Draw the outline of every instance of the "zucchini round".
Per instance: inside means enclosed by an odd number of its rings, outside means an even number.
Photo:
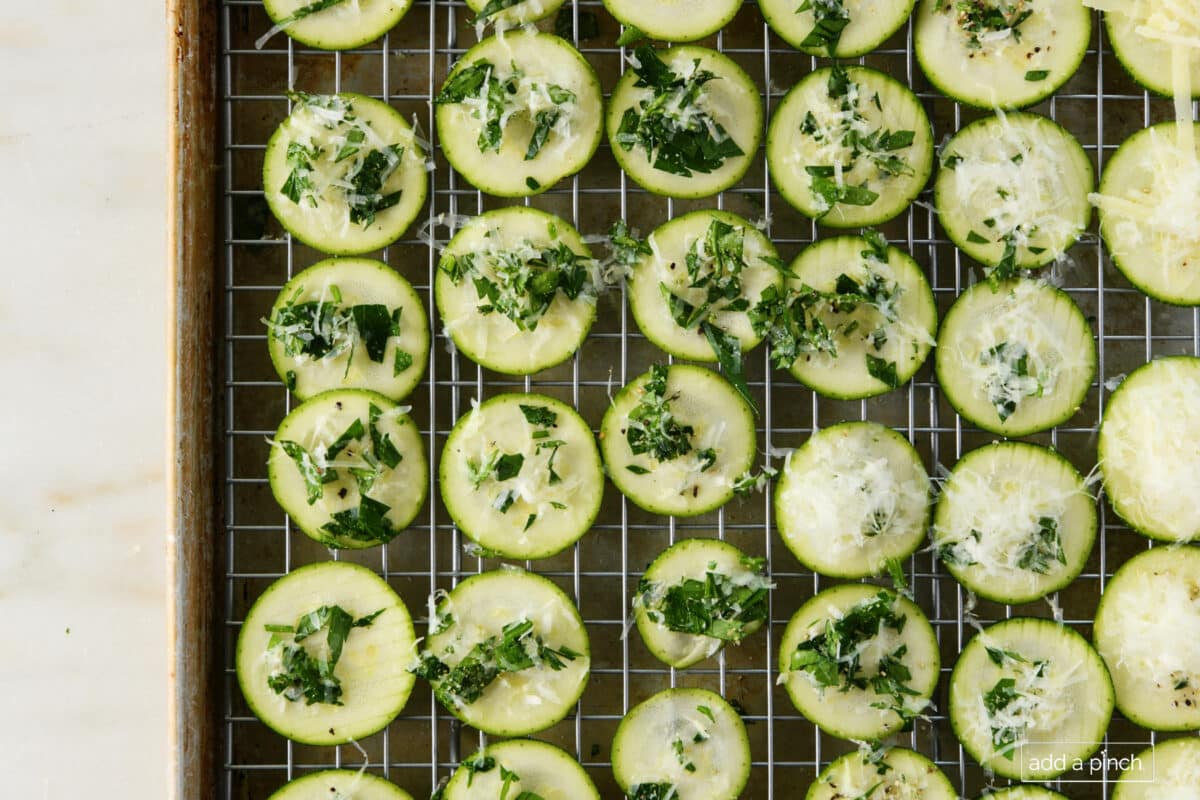
[[[845,584],[822,591],[799,608],[785,630],[780,644],[779,679],[797,709],[825,732],[844,739],[877,741],[907,726],[928,707],[939,677],[940,659],[935,632],[920,608],[908,598],[870,584]]]
[[[1156,730],[1193,730],[1200,727],[1200,547],[1155,547],[1128,560],[1108,582],[1096,612],[1093,637],[1098,651],[1107,663],[1113,679],[1117,707],[1128,718],[1144,727]]]
[[[660,225],[646,240],[650,251],[634,264],[627,285],[631,311],[642,333],[667,353],[688,360],[713,362],[718,358],[705,333],[709,326],[738,340],[743,354],[757,346],[762,338],[751,323],[748,313],[760,300],[766,287],[780,284],[778,270],[764,259],[777,258],[777,252],[767,237],[744,218],[728,212],[704,209],[686,214]]]
[[[1137,132],[1124,141],[1105,166],[1098,193],[1090,198],[1098,207],[1100,233],[1114,263],[1129,282],[1149,296],[1168,304],[1188,306],[1200,305],[1200,235],[1195,224],[1200,208],[1200,122],[1191,127],[1196,143],[1185,148],[1180,141],[1180,130],[1175,122],[1163,122]]]
[[[561,8],[565,0],[498,0],[466,0],[467,6],[477,14],[471,21],[476,25],[477,31],[482,31],[482,27],[492,23],[498,30],[513,28],[536,22],[551,16]],[[489,12],[481,18],[482,12]]]
[[[533,559],[549,557],[574,544],[589,529],[599,510],[605,485],[600,457],[591,429],[572,407],[560,401],[537,394],[503,394],[478,405],[458,420],[446,441],[438,470],[441,497],[456,525],[483,548],[512,559]]]
[[[750,406],[722,376],[703,368],[689,365],[656,366],[624,387],[616,396],[603,418],[600,434],[601,450],[609,477],[619,490],[636,505],[652,513],[680,516],[696,516],[718,508],[734,496],[734,481],[750,469],[756,454],[755,420]]]
[[[979,796],[978,800],[1068,800],[1064,795],[1043,787],[1024,785],[1016,785]]]
[[[1200,540],[1200,506],[1195,501],[1200,491],[1200,413],[1196,400],[1200,393],[1200,358],[1180,356],[1156,359],[1129,374],[1109,399],[1099,430],[1098,456],[1106,494],[1117,514],[1139,532],[1152,539],[1173,542]]]
[[[1057,91],[1079,68],[1091,39],[1092,11],[1078,0],[1044,0],[1035,4],[1017,0],[1000,4],[985,2],[964,4],[951,0],[921,0],[915,15],[914,50],[922,70],[932,85],[954,100],[976,107],[1010,109],[1034,105]]]
[[[314,12],[312,8],[318,4],[312,0],[264,0],[262,7],[275,25],[258,42],[259,46],[276,33],[282,31],[298,42],[321,50],[349,50],[366,45],[382,37],[405,16],[412,4],[412,0],[362,0],[350,3],[335,2]]]
[[[953,304],[942,323],[935,355],[936,376],[948,402],[965,419],[983,430],[1015,438],[1048,429],[1072,419],[1085,399],[1096,373],[1097,351],[1091,327],[1076,303],[1064,292],[1042,281],[1018,279],[997,284],[983,281],[967,289]]]
[[[291,780],[270,796],[269,800],[329,800],[339,798],[352,798],[356,800],[413,800],[411,795],[384,778],[362,771],[337,769],[319,771]]]
[[[1101,0],[1089,0],[1089,6],[1103,9],[1108,42],[1120,63],[1138,84],[1161,95],[1173,96],[1177,90],[1172,38],[1196,37],[1200,32],[1194,16],[1177,17],[1183,7],[1161,0],[1146,0],[1142,2],[1105,2]],[[1200,52],[1187,44],[1180,44],[1179,48],[1184,60],[1182,64],[1188,76],[1186,96],[1200,96]]]
[[[822,770],[805,795],[805,800],[883,800],[913,797],[923,800],[958,800],[958,795],[948,778],[933,762],[915,751],[894,746],[886,750],[878,757],[861,749],[842,755]]]
[[[1112,800],[1166,800],[1194,797],[1200,784],[1200,739],[1193,737],[1184,737],[1160,742],[1138,753],[1128,768],[1123,771],[1112,795]]]
[[[435,300],[445,328],[458,350],[477,363],[502,374],[527,375],[553,367],[570,358],[579,348],[594,322],[599,279],[595,260],[577,230],[561,218],[530,207],[506,207],[472,218],[449,242],[442,254],[434,286]]]
[[[269,354],[278,376],[299,399],[303,400],[326,390],[357,388],[375,391],[399,402],[410,394],[423,376],[430,348],[429,324],[422,300],[404,277],[382,262],[360,258],[324,259],[296,275],[281,289],[267,321]]]
[[[937,313],[933,293],[920,267],[907,253],[876,238],[841,236],[815,242],[800,253],[791,266],[791,318],[805,321],[811,333],[791,332],[797,354],[789,369],[794,378],[822,395],[838,399],[859,399],[883,394],[904,385],[924,363],[935,340]],[[774,330],[770,339],[777,364],[782,356],[781,343]],[[828,336],[821,335],[821,326],[828,331]]]
[[[509,740],[493,744],[473,755],[458,768],[444,790],[443,800],[493,800],[507,797],[518,800],[528,793],[543,800],[600,800],[600,795],[587,773],[573,757],[556,746],[536,740]]]
[[[604,0],[604,7],[623,25],[636,28],[650,38],[667,42],[689,42],[704,38],[718,31],[732,20],[742,5],[742,0]]]
[[[932,486],[920,457],[908,440],[891,429],[873,422],[846,422],[818,431],[788,456],[775,490],[775,507],[778,529],[787,547],[807,569],[837,578],[860,578],[882,573],[890,561],[909,557],[923,541],[930,517]]]
[[[1091,223],[1091,207],[1087,199],[1095,180],[1090,160],[1075,137],[1052,120],[1032,113],[1014,112],[977,119],[957,132],[946,144],[940,154],[940,168],[934,186],[934,200],[941,226],[954,244],[973,259],[992,268],[1000,266],[1001,272],[1042,267],[1061,258]]]
[[[372,735],[387,726],[405,707],[415,680],[405,669],[416,641],[411,618],[402,600],[381,577],[364,567],[346,562],[326,562],[298,568],[271,584],[250,608],[239,631],[235,658],[238,683],[248,706],[265,725],[293,741],[311,745],[343,744]],[[342,641],[340,653],[334,658],[334,641]],[[297,641],[301,628],[312,629]],[[314,669],[321,671],[321,678],[308,673]]]
[[[745,71],[727,56],[705,47],[682,46],[663,49],[641,46],[630,59],[632,67],[624,73],[613,90],[606,117],[607,136],[618,164],[634,181],[652,193],[681,198],[709,197],[735,184],[747,172],[760,142],[764,111],[757,86]],[[672,133],[664,146],[656,133],[664,129]]]
[[[750,743],[743,720],[726,700],[714,692],[697,688],[676,688],[658,692],[629,711],[618,725],[612,745],[612,765],[615,778],[622,790],[631,797],[656,797],[677,800],[736,800],[747,783],[751,768]]]
[[[412,523],[428,495],[427,465],[423,442],[407,406],[401,406],[377,393],[361,390],[336,390],[319,394],[294,409],[278,426],[268,460],[268,479],[275,499],[298,527],[311,538],[331,548],[361,549],[387,543]]]
[[[949,720],[964,749],[986,769],[1006,778],[1035,782],[1048,781],[1064,773],[1075,759],[1088,759],[1102,744],[1113,709],[1113,689],[1105,664],[1089,643],[1074,630],[1049,620],[1015,616],[980,631],[965,646],[950,676]]]
[[[1004,442],[988,444],[963,456],[943,483],[930,534],[941,564],[967,589],[995,602],[1013,604],[1031,602],[1067,586],[1081,572],[1091,552],[1098,527],[1096,501],[1088,491],[1084,479],[1066,459],[1049,448],[1022,442]]]
[[[759,560],[751,559],[731,544],[715,539],[686,539],[671,546],[657,557],[645,571],[633,602],[636,624],[646,646],[663,664],[682,669],[713,656],[729,642],[737,644],[760,628],[767,617],[767,594],[773,584],[762,572],[764,566]]]
[[[420,672],[433,683],[437,700],[460,720],[485,733],[507,737],[525,736],[546,729],[563,719],[577,703],[589,679],[590,655],[588,635],[573,601],[551,581],[538,575],[511,568],[482,573],[464,580],[438,601],[421,658]],[[532,662],[520,669],[512,669],[514,658]]]
[[[866,54],[880,46],[903,26],[911,14],[916,0],[892,0],[886,3],[874,3],[867,0],[835,0],[831,2],[802,2],[798,5],[792,0],[757,0],[763,17],[775,33],[792,46],[810,55],[840,58],[855,58]]]
[[[359,94],[311,95],[294,93],[294,110],[269,139],[264,157],[263,178],[265,198],[274,216],[295,238],[316,249],[335,255],[362,255],[390,245],[401,236],[424,207],[427,191],[426,157],[410,125],[399,112],[382,102]]]
[[[926,185],[933,170],[934,153],[932,127],[919,98],[905,86],[881,72],[866,67],[834,65],[807,74],[786,95],[775,110],[768,129],[766,151],[771,177],[780,194],[799,212],[830,227],[845,228],[876,225],[896,217],[908,207]]]
[[[517,30],[487,38],[468,51],[453,67],[435,100],[437,133],[445,156],[454,169],[480,190],[500,197],[523,197],[540,193],[583,168],[594,154],[601,137],[603,98],[599,81],[593,69],[577,50],[563,38],[547,33]]]

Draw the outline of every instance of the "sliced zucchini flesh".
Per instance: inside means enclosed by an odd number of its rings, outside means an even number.
[[[735,348],[740,353],[753,349],[763,339],[752,324],[748,312],[759,303],[766,288],[780,284],[778,269],[772,264],[778,253],[767,237],[746,219],[725,211],[704,210],[683,215],[661,225],[647,238],[645,251],[633,266],[628,285],[630,308],[641,331],[667,353],[690,360],[717,361],[724,346]]]
[[[875,741],[909,726],[927,709],[938,680],[940,665],[936,635],[926,617],[911,600],[887,589],[863,584],[847,584],[823,591],[804,604],[788,624],[780,644],[779,683],[784,686],[797,709],[826,732],[842,738]]]
[[[440,593],[430,600],[436,606],[430,622],[430,631],[413,671],[433,684],[436,699],[451,713],[478,730],[498,736],[520,737],[544,730],[565,717],[578,700],[587,683],[590,664],[589,638],[573,601],[547,578],[515,569],[504,569],[469,577],[447,594]]]
[[[578,232],[569,223],[551,214],[528,207],[507,207],[472,218],[449,242],[441,256],[435,282],[435,299],[446,331],[458,349],[478,364],[500,373],[523,375],[545,370],[570,358],[580,346],[595,319],[597,294],[602,285],[598,266]]]
[[[1009,109],[1030,106],[1051,95],[1077,72],[1091,39],[1091,12],[1078,0],[973,0],[964,3],[953,0],[920,0],[915,19],[914,50],[921,67],[930,82],[948,96],[960,102],[979,107]]]
[[[270,138],[264,158],[263,176],[266,201],[277,219],[294,237],[319,250],[338,255],[360,255],[387,246],[400,237],[424,206],[427,189],[425,155],[409,122],[384,102],[352,93],[321,95],[292,92],[293,111]]]
[[[268,479],[277,502],[305,534],[331,548],[366,548],[389,542],[410,524],[426,500],[428,481],[424,444],[407,406],[400,406],[379,394],[362,390],[335,390],[317,395],[293,410],[276,429],[268,462]]]
[[[384,263],[369,259],[344,258],[321,261],[295,276],[282,288],[267,320],[270,356],[277,373],[291,391],[302,400],[329,389],[366,388],[398,401],[409,395],[424,373],[430,346],[429,326],[423,303],[408,281]]]
[[[618,725],[612,747],[612,767],[617,783],[629,797],[669,800],[735,800],[747,783],[751,767],[750,743],[742,718],[725,699],[711,691],[694,688],[662,690],[630,710]]]
[[[599,81],[589,64],[573,46],[559,36],[531,31],[514,31],[487,38],[467,52],[453,68],[435,98],[437,131],[445,154],[451,165],[476,187],[491,194],[508,197],[533,195],[582,169],[598,146],[601,134],[603,101]]]
[[[615,87],[607,112],[607,134],[618,164],[636,182],[653,193],[686,198],[709,196],[730,187],[744,175],[760,142],[763,111],[758,89],[746,72],[727,56],[705,47],[683,46],[662,50],[640,45],[630,58],[630,66]]]
[[[1081,145],[1068,131],[1049,119],[1032,113],[1001,113],[971,123],[954,135],[940,152],[941,167],[933,190],[939,221],[954,244],[976,260],[994,269],[997,280],[1010,277],[1015,269],[1035,269],[1059,259],[1075,243],[1091,221],[1091,211],[1087,196],[1095,184],[1091,164]]]
[[[626,26],[634,27],[653,39],[670,42],[688,42],[703,38],[719,30],[733,19],[742,4],[741,0],[604,0],[604,6],[619,21]]]
[[[737,644],[760,628],[768,615],[768,594],[773,585],[765,575],[763,559],[750,558],[732,545],[714,539],[687,539],[673,545],[657,557],[640,580],[633,604],[638,630],[650,651],[663,662],[675,668],[685,668],[713,655],[730,642]]]
[[[604,482],[599,452],[590,428],[574,409],[558,400],[535,394],[504,394],[477,405],[457,422],[446,442],[439,468],[441,497],[459,528],[487,551],[515,559],[544,558],[571,546],[586,532],[598,512],[603,494]]]
[[[837,577],[856,578],[882,573],[890,561],[907,557],[923,542],[931,508],[931,483],[917,452],[903,436],[881,425],[868,422],[849,422],[822,429],[789,455],[776,488],[775,501],[778,528],[788,548],[810,570]]]
[[[391,722],[405,706],[415,679],[404,669],[416,641],[412,621],[402,601],[383,579],[364,567],[344,562],[327,562],[298,568],[271,584],[246,615],[239,632],[236,653],[237,680],[248,705],[264,724],[291,740],[314,745],[341,744],[373,734]]]
[[[937,376],[947,399],[959,414],[977,427],[1005,436],[1022,436],[1053,427],[1072,418],[1085,399],[1095,376],[1097,353],[1091,327],[1076,303],[1065,293],[1042,281],[1020,279],[1001,283],[980,282],[965,291],[947,313],[939,333],[935,361]]]
[[[638,377],[620,391],[603,418],[600,437],[601,449],[608,475],[620,491],[641,508],[654,513],[691,517],[715,509],[733,497],[734,483],[752,467],[756,448],[754,415],[746,402],[723,377],[706,369],[688,365],[658,366]]]
[[[911,14],[915,0],[891,0],[885,3],[874,3],[869,0],[808,0],[797,3],[792,0],[758,0],[760,10],[765,20],[778,35],[794,47],[812,55],[845,58],[859,57],[875,49],[899,30]]]
[[[1171,0],[1085,0],[1084,6],[1102,10],[1109,43],[1121,64],[1139,84],[1157,93],[1168,96],[1177,95],[1189,99],[1200,92],[1200,32],[1200,23],[1190,3]]]
[[[1057,792],[1042,787],[1023,785],[1019,786],[1013,786],[983,795],[977,800],[1068,800],[1065,796]]]
[[[1103,662],[1089,643],[1073,630],[1051,620],[1017,617],[994,624],[975,635],[962,651],[952,673],[950,685],[950,717],[953,728],[965,750],[985,768],[1007,778],[1039,782],[1051,780],[1066,771],[1075,759],[1087,759],[1102,743],[1113,709],[1112,685]]]
[[[1200,211],[1200,124],[1164,122],[1138,132],[1126,140],[1108,162],[1102,176],[1098,193],[1089,197],[1099,210],[1100,232],[1116,266],[1134,286],[1157,300],[1178,305],[1200,305],[1200,229],[1195,223]]]
[[[355,800],[413,800],[411,795],[384,778],[362,771],[337,769],[318,771],[290,781],[270,796],[269,800],[336,800],[340,798],[351,798]]]
[[[297,41],[315,48],[327,50],[347,50],[362,46],[383,36],[403,18],[412,4],[412,0],[264,0],[264,9],[274,24],[267,32],[256,41],[256,46],[261,49],[270,38],[282,31]]]
[[[821,394],[837,398],[856,399],[883,394],[905,384],[923,364],[933,344],[938,317],[932,291],[920,267],[905,252],[890,246],[879,234],[869,231],[866,237],[834,237],[811,244],[792,262],[785,291],[767,289],[750,316],[771,345],[771,357],[776,366],[788,368],[794,377]]]
[[[509,740],[489,745],[464,761],[444,789],[444,800],[493,800],[497,798],[557,800],[601,800],[596,787],[580,764],[571,756],[554,745],[534,740]]]
[[[1165,547],[1151,549],[1126,562],[1107,583],[1095,616],[1094,641],[1112,675],[1118,707],[1125,716],[1153,730],[1193,730],[1200,726],[1200,547]]]
[[[896,747],[884,749],[857,750],[839,757],[821,771],[805,795],[805,800],[890,800],[894,798],[918,798],[922,800],[957,800],[958,795],[947,777],[936,765],[924,756],[912,750]]]
[[[1200,784],[1200,739],[1189,736],[1159,742],[1136,755],[1127,769],[1123,771],[1112,795],[1112,800],[1167,800],[1171,798],[1188,798],[1195,795],[1196,789]]]
[[[1098,441],[1098,454],[1106,493],[1115,511],[1140,533],[1154,539],[1177,542],[1193,541],[1200,538],[1200,506],[1195,502],[1200,490],[1200,412],[1196,399],[1200,394],[1200,358],[1183,356],[1157,359],[1129,374],[1110,398],[1101,423]]]
[[[477,36],[482,39],[487,25],[494,25],[497,31],[518,27],[547,18],[559,10],[565,0],[466,0],[467,5],[475,14],[471,21],[476,27]]]
[[[1065,458],[1046,448],[1020,441],[989,444],[967,454],[959,461],[943,483],[930,536],[941,564],[966,588],[988,599],[1011,604],[1030,602],[1067,586],[1082,570],[1092,550],[1098,526],[1096,502],[1087,489],[1084,479]]]
[[[918,98],[906,87],[881,72],[866,67],[837,65],[816,70],[803,78],[786,95],[774,113],[769,126],[766,151],[772,179],[782,195],[796,210],[829,226],[841,228],[880,224],[902,213],[928,182],[933,166],[933,145],[931,124]]]

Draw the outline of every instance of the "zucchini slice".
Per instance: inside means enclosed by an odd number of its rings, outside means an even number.
[[[434,287],[437,307],[447,332],[458,349],[475,362],[495,372],[514,375],[531,374],[556,366],[576,353],[594,322],[600,279],[597,264],[577,230],[559,217],[529,207],[506,207],[473,218],[450,240],[441,257]]]
[[[348,50],[360,47],[379,39],[400,22],[412,5],[413,0],[306,0],[264,0],[263,7],[275,25],[257,41],[259,48],[271,37],[281,31],[300,43],[322,50]]]
[[[765,289],[780,284],[779,273],[767,259],[777,259],[777,251],[767,237],[745,218],[716,209],[687,213],[661,225],[645,240],[650,254],[643,254],[633,267],[628,284],[628,297],[634,318],[644,335],[666,352],[682,359],[713,362],[719,359],[708,336],[710,328],[720,335],[735,338],[744,354],[758,345],[763,335],[755,331],[747,312],[759,302]]]
[[[881,574],[890,561],[908,558],[922,542],[930,519],[932,486],[920,457],[908,440],[891,429],[873,422],[846,422],[823,429],[810,437],[801,447],[789,454],[776,487],[775,506],[778,529],[787,547],[806,568],[830,576],[849,579]]]
[[[428,495],[428,473],[423,441],[407,406],[400,406],[380,394],[363,390],[336,390],[319,394],[297,407],[282,421],[275,434],[268,462],[268,478],[275,499],[296,525],[311,538],[331,548],[364,549],[389,542],[413,521]]]
[[[1183,356],[1156,359],[1129,374],[1110,398],[1099,429],[1098,456],[1106,493],[1116,513],[1136,530],[1149,538],[1172,542],[1185,542],[1200,539],[1200,507],[1195,500],[1200,494],[1200,410],[1195,399],[1200,396],[1200,358]]]
[[[1193,730],[1200,727],[1200,547],[1159,547],[1143,552],[1126,562],[1108,582],[1095,615],[1094,640],[1112,675],[1118,708],[1125,716],[1141,726],[1156,730]]]
[[[264,155],[263,178],[265,197],[270,208],[283,227],[303,243],[333,255],[362,255],[390,245],[405,232],[424,206],[427,193],[426,157],[410,124],[388,104],[359,94],[314,95],[292,92],[293,111],[270,138]]]
[[[742,5],[742,0],[603,0],[605,8],[624,26],[636,28],[648,37],[665,42],[691,42],[708,36],[718,31],[733,20]]]
[[[235,655],[237,679],[248,706],[265,725],[291,740],[310,745],[342,744],[369,736],[385,728],[404,708],[415,681],[405,668],[416,642],[411,617],[403,602],[384,580],[365,567],[345,562],[325,562],[298,568],[271,584],[249,610],[239,632]]]
[[[1195,224],[1200,212],[1200,124],[1165,122],[1141,130],[1125,140],[1105,166],[1098,193],[1089,197],[1098,208],[1100,233],[1114,263],[1130,283],[1150,297],[1169,304],[1188,306],[1200,305],[1200,228]]]
[[[934,763],[921,754],[905,748],[893,747],[878,755],[871,751],[858,750],[839,757],[822,770],[805,795],[805,800],[887,800],[912,797],[924,800],[958,800],[958,795],[950,781]]]
[[[934,343],[937,315],[933,294],[921,268],[907,253],[889,245],[877,233],[869,232],[867,238],[843,236],[818,241],[803,250],[791,265],[787,291],[778,295],[768,291],[754,313],[757,326],[766,327],[775,365],[787,368],[797,380],[823,395],[839,399],[859,399],[889,392],[907,382],[924,363]]]
[[[947,400],[962,417],[983,430],[1009,437],[1023,436],[1062,424],[1073,417],[1085,399],[1096,373],[1097,351],[1091,327],[1076,303],[1064,292],[1042,281],[1018,279],[996,284],[981,282],[969,288],[955,301],[942,322],[935,358],[936,375]]]
[[[1200,739],[1193,737],[1183,737],[1160,742],[1137,754],[1136,758],[1122,774],[1112,795],[1112,800],[1165,800],[1194,797],[1197,789],[1200,785]]]
[[[487,24],[494,25],[498,31],[518,27],[544,19],[554,14],[564,4],[564,0],[466,0],[466,4],[476,14],[471,21],[482,39],[482,31]]]
[[[590,658],[588,634],[573,601],[549,579],[511,567],[468,577],[446,595],[435,597],[436,607],[416,672],[432,682],[437,700],[460,720],[485,733],[507,737],[524,736],[546,729],[564,718],[578,701],[588,681]]]
[[[714,655],[729,642],[737,644],[760,628],[768,615],[767,595],[773,585],[763,573],[765,565],[761,559],[750,558],[732,545],[716,539],[686,539],[675,544],[659,555],[644,573],[633,601],[636,624],[646,646],[660,661],[672,667],[685,668]]]
[[[608,475],[617,488],[636,505],[652,513],[687,517],[699,515],[719,507],[734,496],[734,482],[751,468],[756,454],[755,420],[750,406],[723,377],[707,369],[688,365],[656,366],[624,387],[614,399],[602,421],[600,436],[601,450]]]
[[[502,797],[517,800],[530,796],[547,800],[601,800],[594,784],[581,765],[570,755],[554,745],[534,740],[507,740],[489,746],[470,757],[458,768],[444,790],[443,800],[495,800]]]
[[[1195,49],[1196,38],[1200,35],[1200,26],[1193,10],[1189,10],[1187,5],[1163,0],[1086,0],[1085,6],[1102,10],[1108,41],[1121,64],[1138,84],[1161,95],[1172,96],[1181,90],[1184,97],[1200,96],[1200,50]]]
[[[599,81],[591,66],[570,43],[558,36],[533,31],[513,31],[485,39],[467,52],[453,67],[435,100],[437,132],[444,154],[452,166],[476,187],[494,196],[521,197],[540,193],[583,168],[595,152],[601,137],[603,99]]]
[[[618,725],[612,746],[612,771],[621,789],[631,798],[660,798],[664,800],[736,800],[747,783],[751,768],[750,742],[742,718],[722,696],[708,690],[696,688],[677,688],[660,691],[630,710]]]
[[[934,200],[941,225],[956,246],[977,261],[995,269],[998,278],[1008,277],[1014,269],[1035,269],[1059,260],[1091,223],[1091,208],[1087,198],[1096,183],[1091,163],[1077,139],[1052,120],[1032,113],[1014,112],[982,118],[959,130],[946,144],[940,154],[940,168],[934,186]]]
[[[319,771],[292,780],[270,796],[269,800],[335,800],[339,798],[351,798],[355,800],[413,800],[411,795],[384,778],[368,773],[355,770],[336,769]]]
[[[934,151],[931,124],[919,99],[905,86],[881,72],[866,67],[834,65],[809,73],[790,90],[773,113],[767,135],[766,153],[772,179],[779,192],[797,211],[830,227],[846,228],[880,224],[903,213],[926,185],[933,170]]]
[[[663,50],[641,45],[629,59],[631,66],[616,84],[607,110],[606,133],[618,164],[639,185],[656,194],[682,198],[708,197],[730,187],[746,173],[760,142],[764,111],[757,86],[745,71],[726,55],[699,46],[681,46]],[[678,19],[693,16],[690,2],[688,11]]]
[[[589,426],[572,407],[560,401],[538,394],[503,394],[478,405],[458,420],[445,443],[439,468],[441,498],[456,525],[484,549],[512,559],[533,559],[549,557],[573,545],[589,529],[599,510],[605,485],[599,451]]]
[[[954,100],[976,107],[1010,109],[1034,105],[1057,91],[1079,69],[1091,38],[1092,14],[1079,0],[972,0],[968,4],[949,0],[921,0],[915,15],[914,50],[922,70],[935,87]]]
[[[978,800],[1069,800],[1064,795],[1043,787],[1024,785],[1016,785],[979,796]]]
[[[906,597],[874,585],[846,584],[822,591],[799,608],[787,626],[780,644],[779,679],[797,709],[825,732],[844,739],[876,741],[907,727],[928,707],[939,677],[940,659],[935,631],[919,607]]]
[[[275,371],[301,401],[326,390],[353,388],[372,390],[399,402],[410,394],[424,374],[430,347],[429,323],[422,301],[408,281],[388,265],[371,259],[348,258],[323,260],[296,275],[281,289],[267,321],[269,352]]]
[[[794,47],[810,55],[840,58],[856,58],[876,49],[900,29],[911,15],[916,0],[891,0],[885,3],[875,3],[868,0],[809,0],[798,4],[793,0],[757,0],[763,17],[777,35]]]
[[[1048,781],[1064,773],[1075,759],[1087,759],[1102,743],[1113,710],[1113,689],[1106,666],[1091,645],[1074,630],[1049,620],[1015,616],[980,631],[965,646],[950,676],[949,713],[953,730],[966,751],[985,768],[1007,778],[1036,782]]]
[[[931,529],[932,543],[942,564],[967,589],[995,602],[1013,604],[1030,602],[1068,586],[1082,570],[1091,552],[1099,525],[1095,499],[1088,491],[1084,479],[1066,459],[1049,448],[1022,442],[997,442],[972,451],[961,458],[943,483]]]

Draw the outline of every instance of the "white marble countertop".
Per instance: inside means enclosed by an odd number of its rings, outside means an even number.
[[[0,510],[0,611],[8,641],[0,665],[5,724],[0,732],[0,769],[6,798],[164,798],[166,791],[166,706],[167,694],[165,548],[166,385],[166,74],[165,5],[159,0],[129,0],[118,5],[43,0],[0,4],[0,156],[11,182],[0,195],[0,221],[9,253],[0,282],[0,368],[6,376],[0,418],[0,481],[6,487]]]

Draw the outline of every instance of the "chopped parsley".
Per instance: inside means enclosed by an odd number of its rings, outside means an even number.
[[[735,494],[744,496],[763,491],[770,480],[779,474],[779,470],[769,466],[765,466],[756,474],[748,470],[735,479],[732,486]]]
[[[654,48],[644,45],[635,50],[633,70],[637,77],[634,87],[651,89],[650,95],[624,111],[614,142],[625,151],[630,151],[636,144],[644,149],[653,168],[688,178],[694,173],[710,173],[720,168],[728,158],[744,155],[744,151],[706,109],[702,101],[704,84],[719,77],[710,71],[700,69],[700,60],[696,59],[678,74],[663,62]]]
[[[628,800],[678,800],[679,796],[676,787],[672,784],[663,782],[661,783],[643,783],[632,786],[628,795]]]
[[[659,462],[674,460],[692,451],[691,437],[694,433],[693,426],[680,424],[671,412],[670,404],[679,394],[666,395],[669,368],[664,365],[656,365],[651,368],[649,376],[642,388],[642,397],[634,408],[629,412],[626,430],[626,439],[634,455],[647,454]]]
[[[495,769],[497,765],[495,758],[491,756],[485,756],[481,750],[463,762],[463,766],[468,770],[467,783],[469,789],[476,774],[486,773]]]
[[[652,251],[645,239],[640,238],[632,231],[624,220],[617,220],[610,226],[607,236],[611,262],[619,267],[623,273],[629,273],[642,257],[651,255]]]
[[[1039,82],[1045,80],[1049,74],[1049,70],[1030,70],[1025,73],[1025,80],[1031,82]]]
[[[272,634],[267,645],[269,654],[277,651],[281,664],[280,669],[268,675],[267,684],[272,691],[293,702],[303,699],[308,706],[317,703],[340,705],[343,689],[335,671],[351,629],[370,626],[386,609],[381,609],[357,619],[338,605],[324,605],[298,618],[296,625],[267,624],[263,627]],[[302,644],[322,631],[326,633],[323,659],[316,656]]]
[[[800,49],[824,49],[830,57],[834,57],[844,29],[850,24],[850,15],[842,0],[804,0],[794,13],[800,14],[810,10],[814,14],[815,26],[800,43]]]
[[[1002,424],[1014,413],[1025,398],[1043,396],[1049,376],[1030,373],[1029,352],[1024,345],[1003,341],[984,351],[980,357],[980,364],[989,369],[983,387]]]
[[[1032,16],[1033,12],[1030,0],[954,0],[941,6],[944,12],[956,12],[958,25],[967,35],[967,45],[969,49],[977,50],[983,47],[984,35],[1009,33],[1014,41],[1020,42],[1022,37],[1020,26]]]
[[[988,646],[987,651],[990,659],[999,667],[1017,672],[1022,687],[1031,687],[1032,695],[1018,688],[1018,679],[1013,677],[1001,677],[983,697],[984,706],[988,716],[992,721],[991,730],[993,750],[1011,761],[1014,757],[1016,748],[1023,738],[1031,721],[1032,713],[1040,702],[1040,690],[1035,687],[1036,680],[1044,677],[1049,662],[1045,660],[1031,661],[1017,653]],[[996,719],[1002,711],[1008,711],[1001,722]]]
[[[270,337],[281,344],[287,357],[316,360],[333,359],[349,352],[352,356],[356,345],[361,342],[369,359],[377,364],[384,361],[388,340],[401,335],[402,306],[389,310],[385,305],[376,303],[347,305],[342,303],[340,291],[336,285],[330,285],[328,299],[323,293],[319,300],[300,301],[305,287],[299,287],[271,317],[263,320]],[[402,361],[397,351],[397,365]]]
[[[533,425],[543,427],[555,427],[557,424],[558,414],[546,406],[539,406],[520,404],[519,407],[527,422]]]
[[[758,573],[746,580],[736,580],[717,570],[713,561],[702,579],[686,578],[674,585],[666,587],[643,578],[639,584],[638,604],[645,609],[649,619],[673,631],[698,636],[708,636],[726,641],[739,642],[751,628],[760,624],[767,618],[770,581]],[[762,563],[752,562],[756,574],[762,569]]]
[[[1040,574],[1045,574],[1053,570],[1052,561],[1065,566],[1066,562],[1065,555],[1058,529],[1058,520],[1052,517],[1044,516],[1039,518],[1036,531],[1022,550],[1018,560],[1018,566],[1023,569]]]

